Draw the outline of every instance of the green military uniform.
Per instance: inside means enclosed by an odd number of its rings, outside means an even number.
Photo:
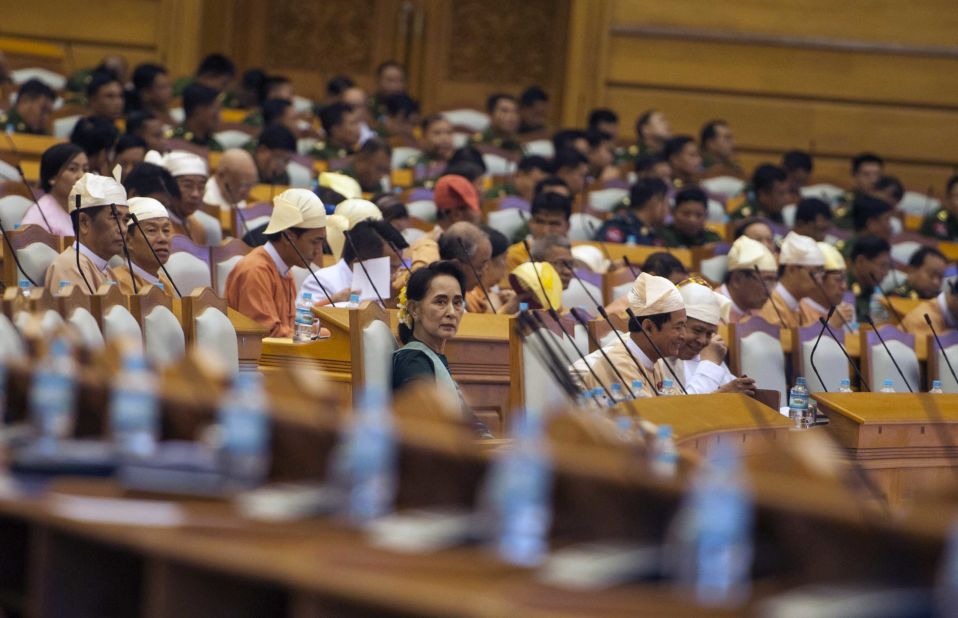
[[[445,171],[446,166],[446,162],[434,158],[426,152],[420,152],[420,153],[409,157],[401,163],[400,169],[410,169],[414,170],[414,177],[413,182],[415,186],[423,186],[431,189],[440,175]]]
[[[655,154],[655,151],[643,143],[639,142],[626,147],[619,147],[614,150],[614,165],[618,166],[624,164],[633,163],[641,156]]]
[[[895,289],[890,295],[914,300],[919,300],[921,297],[918,292],[911,287],[906,281],[905,283]]]
[[[348,149],[343,148],[324,142],[317,142],[313,147],[308,154],[312,157],[318,160],[322,160],[326,161],[343,159],[354,153]]]
[[[15,108],[11,108],[9,111],[4,113],[0,112],[0,127],[5,131],[11,131],[17,133],[23,133],[37,135],[47,135],[48,133],[43,130],[36,130],[27,125]]]
[[[264,121],[262,111],[257,109],[251,112],[243,119],[242,124],[248,126],[259,128],[263,127]]]
[[[718,167],[729,172],[740,173],[744,172],[743,168],[734,160],[720,157],[707,153],[702,153],[702,165],[703,171],[713,167]]]
[[[505,183],[491,188],[483,194],[482,199],[485,200],[491,200],[513,195],[518,195],[518,194],[513,184],[509,183]]]
[[[216,152],[222,152],[224,148],[213,135],[208,136],[205,140],[197,136],[183,125],[179,125],[169,133],[168,138],[179,139],[207,148],[211,151]]]
[[[497,136],[490,127],[484,131],[473,135],[470,139],[470,143],[474,145],[490,145],[503,150],[521,153],[523,152],[522,146],[519,142],[512,138],[505,139]]]
[[[767,213],[759,202],[751,185],[747,185],[741,193],[729,199],[726,207],[729,214],[730,220],[735,221],[745,219],[752,217],[764,217],[777,224],[784,224],[784,220],[781,213],[775,214]]]
[[[848,279],[848,288],[853,294],[855,298],[855,314],[860,322],[865,322],[864,318],[870,315],[870,304],[871,296],[874,291],[874,287],[870,288],[858,282],[850,268],[847,275]]]
[[[958,218],[943,208],[939,208],[937,211],[926,216],[923,221],[920,230],[920,234],[942,241],[948,241],[953,242],[958,240]]]
[[[856,196],[854,192],[848,191],[837,198],[833,207],[833,212],[832,225],[842,229],[853,229],[854,225],[853,216],[853,204]]]
[[[697,247],[712,243],[721,242],[722,238],[718,234],[711,230],[705,228],[696,236],[690,237],[682,233],[676,228],[674,224],[668,224],[658,231],[657,236],[662,240],[664,247],[677,247],[686,248]]]

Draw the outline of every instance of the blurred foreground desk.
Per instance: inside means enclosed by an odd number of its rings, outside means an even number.
[[[354,333],[365,333],[375,320],[388,322],[390,332],[397,338],[397,311],[385,311],[374,303],[364,302],[359,309],[323,308],[317,310],[322,326],[330,331],[330,338],[298,345],[290,339],[265,338],[259,367],[266,372],[282,368],[305,367],[319,370],[328,379],[343,402],[350,403],[367,377],[366,371],[390,371],[392,358],[365,358],[369,350],[383,350],[376,355],[390,354],[393,348],[381,340],[384,333],[371,330],[369,337],[353,336]],[[509,316],[466,313],[463,317],[457,335],[447,343],[446,353],[452,375],[461,387],[466,400],[477,414],[497,436],[502,434],[510,411]]]
[[[958,447],[958,395],[940,395],[901,393],[820,393],[813,396],[819,402],[819,408],[830,420],[827,430],[833,434],[840,445],[871,474],[893,503],[912,500],[917,494],[928,493],[958,484]]]

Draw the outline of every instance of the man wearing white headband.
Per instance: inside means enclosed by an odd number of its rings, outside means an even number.
[[[180,194],[179,199],[173,199],[170,205],[169,212],[175,234],[187,236],[195,243],[201,245],[207,245],[207,232],[196,213],[201,208],[208,177],[207,162],[197,155],[186,151],[173,151],[162,156],[152,150],[147,155],[144,161],[163,166],[173,176]]]
[[[809,237],[790,232],[783,241],[779,259],[779,282],[758,315],[768,322],[788,328],[800,327],[800,301],[809,296],[817,289],[816,280],[820,283],[824,272],[824,255],[815,240]]]
[[[655,348],[668,358],[677,356],[685,335],[686,325],[686,314],[684,302],[675,285],[667,279],[643,273],[635,280],[633,288],[629,293],[629,306],[637,319],[631,320],[625,346],[617,340],[602,348],[615,368],[611,367],[599,350],[586,356],[585,360],[603,383],[598,385],[590,370],[581,359],[571,366],[570,372],[574,378],[586,388],[591,389],[604,385],[610,389],[613,384],[621,382],[616,370],[628,384],[621,385],[623,393],[628,394],[635,380],[642,380],[642,389],[648,396],[655,396],[651,388],[660,389],[665,378],[673,379]],[[680,361],[672,368],[682,378],[684,370]],[[641,372],[632,357],[643,367]],[[649,343],[650,338],[656,346]]]
[[[292,265],[305,266],[302,261],[312,262],[321,257],[326,234],[326,215],[324,206],[318,197],[308,189],[288,189],[273,199],[274,208],[269,223],[264,232],[267,242],[246,255],[231,272],[226,283],[226,296],[228,305],[269,329],[269,337],[292,337],[295,316],[296,286],[290,271]]]
[[[723,285],[715,291],[731,301],[722,306],[722,320],[727,323],[736,323],[757,314],[767,301],[769,297],[768,291],[774,289],[778,281],[778,265],[773,254],[764,244],[749,237],[741,236],[732,244],[727,257],[727,270]]]
[[[172,226],[167,209],[158,200],[147,197],[134,197],[128,199],[127,241],[132,267],[132,273],[126,263],[114,269],[118,286],[124,294],[132,294],[150,285],[161,287],[168,296],[174,296],[174,288],[159,266],[166,263],[170,254],[170,246],[173,233]],[[139,225],[139,230],[134,222],[134,216]]]
[[[717,328],[720,321],[720,297],[708,287],[689,279],[677,286],[686,306],[687,320],[686,334],[678,356],[683,362],[685,374],[683,378],[688,394],[703,394],[715,392],[742,392],[750,395],[754,393],[754,379],[745,377],[737,379],[728,369],[724,361],[727,351],[727,346],[721,337],[717,335]]]
[[[74,184],[68,198],[68,208],[74,227],[78,232],[76,241],[53,261],[46,272],[45,287],[54,294],[63,282],[78,286],[86,293],[93,295],[102,284],[115,280],[115,274],[107,263],[113,256],[122,254],[123,247],[122,226],[127,210],[127,194],[123,187],[114,178],[86,173]],[[80,202],[77,208],[77,196]]]
[[[848,289],[846,263],[840,252],[833,245],[823,242],[817,242],[824,257],[824,274],[820,281],[821,286],[814,289],[808,296],[800,301],[800,322],[803,327],[817,323],[819,318],[827,316],[832,305],[836,309],[830,321],[830,325],[837,328],[842,328],[846,322],[850,323],[856,321],[854,306],[842,300]]]

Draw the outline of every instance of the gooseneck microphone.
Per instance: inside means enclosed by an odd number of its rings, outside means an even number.
[[[39,287],[37,283],[29,276],[23,268],[15,251],[7,235],[7,231],[3,225],[2,220],[0,220],[0,233],[3,237],[10,254],[16,265],[20,273],[35,287]]]
[[[149,248],[154,259],[169,281],[178,297],[182,298],[182,295],[163,263],[159,259],[157,254],[149,239],[142,228],[137,216],[131,212],[128,216],[136,229],[138,230]]]
[[[637,277],[641,273],[636,271],[635,267],[632,264],[628,256],[624,255],[622,257],[624,263],[629,270],[633,277]]]
[[[20,162],[21,156],[12,137],[6,131],[2,131],[16,159],[16,163],[14,166],[22,183],[29,193],[33,201],[36,205],[42,219],[49,233],[54,234],[52,227],[38,202],[38,200],[33,188],[27,181]]]
[[[224,198],[239,220],[243,229],[243,233],[244,237],[249,235],[250,231],[244,214],[235,202],[224,194]],[[224,182],[224,186],[227,194],[231,193],[231,190],[228,184]]]
[[[95,291],[87,279],[81,267],[79,244],[80,246],[79,231],[79,219],[81,207],[81,197],[78,193],[75,198],[75,210],[77,214],[75,218],[71,217],[73,224],[75,235],[75,261],[77,270],[81,277],[90,295],[94,295]]]
[[[914,393],[914,391],[903,372],[897,361],[891,353],[884,339],[880,333],[871,316],[866,316],[867,322],[872,328],[883,347],[886,353],[904,382],[910,393]]]
[[[630,318],[630,319],[634,320],[639,330],[652,347],[676,382],[685,395],[689,395],[682,380],[677,375],[673,368],[657,345],[641,326],[641,321],[634,314],[631,308],[627,308],[626,311]]]
[[[930,329],[932,333],[937,346],[941,352],[949,370],[949,371],[956,383],[958,383],[958,376],[955,371],[935,329],[928,313],[925,313],[923,317]]]
[[[309,261],[303,255],[299,249],[290,237],[287,230],[282,230],[281,233],[288,243],[293,249],[297,256],[313,278],[325,296],[331,307],[336,307],[330,295],[317,276],[315,272],[310,265]]]
[[[829,392],[814,362],[814,356],[820,343],[825,331],[825,325],[831,317],[835,310],[834,304],[829,311],[827,317],[825,317],[823,321],[824,323],[816,339],[809,356],[809,362],[817,379],[825,392]]]
[[[810,271],[806,271],[817,288],[822,294],[829,306],[828,319],[830,319],[832,315],[836,310],[836,305],[830,302],[828,295],[822,285]],[[847,332],[853,332],[853,330],[842,314],[838,311],[838,315],[843,323],[843,327],[849,331]]]
[[[839,340],[831,329],[827,322],[823,317],[819,317],[819,321],[830,335],[835,340],[846,359],[849,363],[865,390],[871,392],[872,390],[856,364],[850,356],[847,351],[841,340]]]
[[[368,271],[364,262],[360,257],[357,249],[354,243],[350,237],[349,232],[345,231],[343,235],[345,239],[349,244],[354,254],[357,258],[360,266],[363,272],[370,284],[381,306],[385,309],[386,305],[383,298],[379,292]]]
[[[769,301],[777,316],[781,327],[788,327],[782,315],[777,306],[771,291],[762,277],[761,272],[757,263],[754,267],[754,273],[760,282],[768,297]]]
[[[544,337],[537,340],[531,336],[539,328],[526,312],[518,314],[517,332],[530,351],[543,364],[570,399],[574,401],[580,392],[566,369],[571,365],[571,361],[562,349],[558,348],[565,360],[565,365]],[[588,395],[594,400],[597,405],[601,405],[601,400],[589,390]]]
[[[487,302],[490,309],[494,312],[495,308],[491,298],[487,290],[482,281],[479,273],[469,258],[469,254],[461,237],[457,237],[456,239],[463,255],[463,261],[468,265],[474,276]]]
[[[109,207],[122,243],[124,257],[125,257],[130,275],[130,278],[134,294],[140,293],[136,281],[136,276],[133,269],[132,261],[125,235],[119,220],[119,215],[115,204],[111,203]]]

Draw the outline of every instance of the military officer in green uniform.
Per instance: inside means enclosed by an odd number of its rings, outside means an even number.
[[[636,122],[636,133],[637,139],[636,143],[618,152],[616,164],[633,162],[642,156],[654,154],[662,152],[667,141],[672,138],[671,126],[663,111],[651,109],[640,115]]]
[[[509,196],[518,196],[530,204],[534,196],[536,185],[550,175],[549,170],[550,165],[548,160],[538,155],[529,155],[520,160],[511,182],[501,184],[487,191],[483,196],[484,200],[498,199]]]
[[[319,160],[331,161],[343,159],[353,154],[360,138],[360,131],[359,114],[352,106],[344,103],[334,103],[320,110],[319,117],[326,136],[326,141],[317,143],[310,152],[309,155]]]
[[[223,146],[215,139],[214,134],[219,125],[220,105],[220,96],[218,91],[198,83],[193,83],[185,88],[182,99],[185,116],[184,122],[172,130],[168,137],[186,141],[213,151],[219,152],[224,150]]]
[[[7,113],[0,113],[0,128],[5,131],[38,135],[44,135],[48,134],[47,128],[53,108],[55,93],[49,86],[37,79],[31,79],[21,85],[14,105]]]
[[[423,118],[420,124],[420,128],[422,136],[421,144],[422,148],[420,153],[412,155],[399,165],[401,169],[414,169],[414,185],[423,186],[434,182],[444,171],[455,150],[452,125],[446,118],[439,114],[435,114]]]
[[[853,207],[856,197],[869,194],[874,188],[882,176],[884,164],[883,159],[871,153],[862,153],[853,158],[851,166],[852,189],[839,196],[835,201],[834,210],[833,225],[842,229],[853,229]]]
[[[730,199],[727,209],[731,220],[739,220],[755,216],[764,217],[777,224],[784,224],[782,212],[789,199],[789,193],[786,174],[782,168],[769,164],[763,164],[756,168],[750,183],[740,195]]]
[[[522,153],[522,147],[517,138],[520,119],[517,99],[508,94],[494,94],[487,100],[487,111],[490,116],[490,124],[487,129],[472,136],[470,142],[474,145],[490,145],[503,150],[518,153]]]
[[[927,300],[936,297],[941,291],[947,264],[946,258],[938,249],[931,247],[922,247],[914,252],[909,260],[908,268],[909,272],[905,283],[895,289],[892,294],[904,298]]]
[[[958,241],[958,173],[949,179],[946,186],[945,196],[941,207],[926,216],[923,221],[920,230],[921,234],[943,241],[953,242]]]
[[[873,235],[865,235],[856,239],[851,245],[848,273],[849,290],[854,294],[856,314],[861,322],[864,317],[870,315],[870,301],[875,289],[885,278],[891,270],[892,264],[890,252],[891,247],[888,241]]]
[[[645,178],[635,183],[630,191],[628,208],[622,210],[615,216],[607,220],[594,234],[594,240],[606,242],[629,243],[652,246],[661,246],[663,242],[659,233],[668,213],[668,185],[659,178]]]
[[[658,235],[665,247],[679,247],[686,248],[697,247],[721,241],[721,236],[705,227],[708,211],[707,203],[708,199],[704,191],[696,187],[687,187],[676,194],[674,206],[672,212],[672,222],[661,229]]]

